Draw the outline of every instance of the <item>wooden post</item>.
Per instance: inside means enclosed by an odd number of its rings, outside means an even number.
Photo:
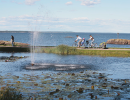
[[[117,33],[117,39],[119,39],[119,33]]]

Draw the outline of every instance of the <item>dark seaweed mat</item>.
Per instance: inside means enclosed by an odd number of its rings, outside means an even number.
[[[0,58],[0,62],[13,62],[20,59],[27,58],[29,57],[26,56],[21,57],[23,56],[20,57],[16,56],[11,56],[9,57],[5,56],[1,56]]]
[[[107,100],[129,99],[130,85],[130,80],[128,79],[115,79],[107,78],[108,75],[104,73],[99,73],[95,71],[81,71],[83,72],[69,73],[64,73],[60,72],[56,73],[57,72],[49,73],[42,73],[33,75],[25,74],[21,74],[21,76],[12,75],[11,73],[7,73],[7,74],[3,76],[1,74],[0,79],[0,86],[3,87],[8,86],[14,88],[18,91],[20,91],[25,99],[31,98],[39,100],[43,99],[44,100],[58,100],[59,98],[65,100],[75,100],[98,99],[102,100],[103,99]],[[94,88],[91,87],[94,86]]]

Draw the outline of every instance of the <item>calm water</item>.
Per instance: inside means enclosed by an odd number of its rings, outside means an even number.
[[[130,58],[126,58],[108,57],[97,57],[78,55],[67,55],[67,56],[52,54],[39,53],[35,54],[34,58],[35,62],[35,66],[32,67],[30,64],[31,62],[31,53],[16,53],[12,56],[20,56],[19,57],[23,56],[27,56],[30,58],[22,59],[17,60],[19,61],[12,62],[8,62],[0,61],[0,71],[4,73],[9,72],[32,72],[37,70],[38,71],[72,71],[91,70],[112,74],[113,79],[114,78],[130,78],[130,62],[129,64]],[[108,39],[117,38],[117,34],[115,33],[70,33],[66,32],[68,33],[37,33],[38,35],[37,41],[35,41],[37,46],[56,46],[61,44],[65,44],[71,46],[75,40],[77,34],[84,38],[88,39],[90,34],[95,38],[95,42],[99,44],[102,42],[106,42]],[[28,43],[32,45],[31,38],[32,38],[32,34],[30,33],[0,33],[0,40],[3,40],[10,41],[11,35],[13,35],[15,39],[15,43],[16,42]],[[113,47],[130,48],[130,45],[110,45],[110,44],[106,46],[109,47]],[[130,34],[125,34],[121,33],[123,34],[119,34],[119,38],[126,39],[130,39]],[[0,57],[5,56],[7,57],[11,56],[13,55],[11,53],[0,53]],[[65,37],[70,36],[74,38],[67,38]]]
[[[31,62],[30,53],[16,53],[12,56],[20,56],[18,57],[25,56],[29,56],[29,58],[21,59],[17,60],[19,61],[11,62],[0,62],[0,71],[5,73],[10,72],[14,73],[17,72],[25,72],[46,71],[59,71],[66,72],[66,71],[70,72],[74,72],[79,71],[77,72],[84,70],[90,70],[102,72],[112,74],[112,76],[110,77],[117,78],[130,78],[130,62],[129,64],[130,58],[126,58],[108,57],[94,57],[90,56],[76,55],[70,55],[66,56],[54,54],[38,53],[36,54],[35,59],[35,66],[31,66],[30,64]],[[0,53],[1,56],[11,56],[13,55],[10,53]]]
[[[35,53],[34,58],[35,63],[33,67],[31,64],[32,53],[0,53],[0,57],[8,57],[12,56],[21,57],[26,56],[25,58],[16,60],[17,61],[9,62],[5,62],[5,60],[0,60],[0,74],[5,77],[7,73],[13,75],[17,75],[23,77],[22,75],[37,75],[42,76],[40,75],[44,73],[44,75],[50,74],[55,72],[55,73],[59,72],[68,73],[72,72],[73,73],[83,71],[87,71],[91,70],[92,72],[96,71],[100,73],[106,73],[108,78],[112,79],[130,79],[130,57],[124,58],[120,57],[100,57],[96,56],[76,55],[61,55],[53,54],[39,53]],[[56,46],[62,44],[70,45],[70,47],[76,38],[76,35],[79,34],[80,36],[88,39],[90,34],[90,33],[64,33],[66,34],[60,33],[38,33],[38,37],[37,41],[35,41],[37,46]],[[32,45],[31,38],[33,36],[29,33],[4,33],[0,33],[0,40],[5,40],[10,41],[10,35],[14,35],[16,43],[17,42],[19,42],[28,43]],[[113,38],[117,38],[117,34],[111,34],[91,33],[94,37],[96,42],[99,44],[102,42],[106,42],[109,39]],[[122,98],[124,95],[124,98],[129,98],[129,93],[127,93],[123,94],[122,90],[118,91],[117,89],[114,93],[118,92],[121,93],[121,97],[119,96],[115,96]],[[113,47],[130,48],[130,45],[107,45],[107,47]],[[124,39],[129,39],[130,35],[130,34],[121,34],[118,36]],[[39,94],[40,89],[38,88],[39,90],[34,90],[35,88],[32,84],[31,88],[30,87],[26,89],[28,90],[29,88],[33,90],[31,91],[35,91],[35,95],[37,92],[39,96]],[[75,38],[65,38],[67,36],[71,36]],[[24,87],[28,87],[28,85],[26,86],[26,84],[29,84],[29,81],[28,83],[24,82],[26,83]],[[80,88],[83,83],[78,83],[78,85],[81,85]],[[112,97],[107,97],[104,99],[109,99]],[[40,81],[38,78],[38,85]],[[63,80],[61,80],[61,82],[66,82]],[[104,90],[108,91],[105,89],[103,89],[103,93],[104,92]],[[79,81],[80,79],[75,78]],[[87,82],[85,84],[88,86]],[[83,94],[79,94],[82,95],[83,97]],[[22,81],[21,78],[20,81]],[[88,90],[87,93],[89,93]],[[129,92],[129,87],[128,90]],[[86,93],[85,94],[87,97]],[[55,100],[58,98],[54,99]],[[124,100],[126,99],[121,99]]]
[[[37,32],[38,36],[36,43],[37,46],[56,46],[62,44],[63,44],[67,45],[72,46],[72,45],[74,42],[76,38],[76,35],[80,35],[81,37],[87,39],[85,40],[89,39],[89,35],[91,34],[95,39],[95,42],[99,45],[100,43],[105,42],[110,39],[116,39],[117,37],[117,33],[82,33],[76,32],[78,33],[70,32],[71,33],[67,32],[57,32],[59,33],[49,32],[51,33],[47,32],[48,33],[42,32],[44,33],[38,33]],[[16,42],[28,43],[32,45],[31,38],[32,38],[32,34],[30,33],[0,33],[0,40],[3,40],[10,41],[11,35],[13,35],[15,39],[15,43]],[[130,48],[130,45],[119,45],[107,44],[107,47],[117,47],[126,48]],[[130,34],[120,33],[119,36],[119,38],[124,39],[129,39],[130,41]],[[64,38],[66,37],[69,36],[74,37],[72,38]]]

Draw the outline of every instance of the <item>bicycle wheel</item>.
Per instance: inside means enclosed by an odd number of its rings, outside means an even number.
[[[77,47],[78,46],[75,42],[72,46],[73,47]]]
[[[86,47],[86,43],[85,43],[81,46],[85,48]]]
[[[88,44],[88,48],[91,48],[91,44]]]
[[[94,43],[94,47],[97,48],[98,48],[98,44],[96,43]]]

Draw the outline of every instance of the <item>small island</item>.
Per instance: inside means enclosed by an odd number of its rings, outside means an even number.
[[[124,39],[110,39],[105,43],[110,44],[117,44],[126,45],[130,45],[130,40]]]

